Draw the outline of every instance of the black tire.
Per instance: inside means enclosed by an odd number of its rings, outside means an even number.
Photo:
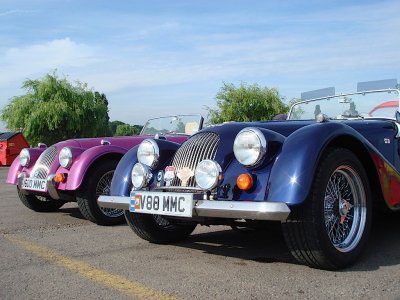
[[[131,228],[137,235],[143,239],[153,243],[160,244],[165,244],[177,242],[184,240],[193,232],[197,224],[193,223],[178,223],[159,215],[144,214],[125,211],[125,217],[127,222]]]
[[[123,210],[104,208],[100,208],[97,202],[98,197],[101,195],[109,195],[111,180],[117,165],[119,161],[113,160],[108,160],[97,164],[91,171],[85,175],[85,179],[81,187],[77,193],[77,203],[81,213],[88,220],[99,225],[104,225],[104,226],[120,224],[125,222]]]
[[[362,164],[350,150],[342,148],[330,148],[324,155],[316,171],[315,177],[309,199],[303,204],[293,208],[288,220],[281,224],[286,242],[293,256],[301,263],[311,267],[332,270],[347,267],[354,263],[361,253],[368,237],[371,225],[371,195],[368,178]]]
[[[28,208],[34,211],[39,212],[52,212],[56,211],[66,203],[66,202],[61,200],[57,200],[40,196],[38,196],[30,194],[27,195],[21,192],[19,188],[17,188],[18,195],[22,203]]]

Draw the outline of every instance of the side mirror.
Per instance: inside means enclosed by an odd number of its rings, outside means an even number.
[[[38,143],[38,146],[36,147],[41,148],[47,148],[47,145],[43,143]]]

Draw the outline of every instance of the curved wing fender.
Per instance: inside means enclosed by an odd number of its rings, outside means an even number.
[[[20,160],[18,155],[14,160],[9,169],[8,175],[7,176],[6,183],[13,184],[17,184],[17,178],[18,174],[22,171],[23,167],[21,165]]]
[[[23,171],[27,171],[29,173],[35,164],[38,158],[45,149],[46,148],[31,148],[30,150],[29,148],[30,156],[30,162],[28,166],[29,167],[22,167],[20,163],[19,155],[15,158],[9,169],[8,175],[7,176],[6,183],[17,185],[17,177],[19,173]]]
[[[127,152],[122,158],[119,162],[115,171],[112,179],[110,191],[110,195],[115,196],[129,196],[129,193],[132,187],[131,180],[131,172],[134,165],[138,162],[137,157],[137,153],[138,145],[136,145]]]
[[[263,159],[254,167],[247,167],[239,163],[234,156],[233,149],[227,149],[222,147],[221,151],[218,152],[215,160],[219,163],[224,172],[223,180],[218,192],[218,196],[221,198],[230,198],[233,200],[243,200],[245,201],[251,199],[257,201],[265,201],[265,196],[271,168],[271,161],[273,161],[279,153],[286,139],[283,135],[268,129],[257,127],[252,127],[259,130],[264,135],[267,145],[267,151]],[[254,175],[253,179],[257,181],[253,188],[247,191],[241,191],[236,186],[237,175],[245,173]],[[233,144],[233,139],[229,142],[224,138],[224,144]],[[250,126],[244,127],[249,128]]]
[[[334,138],[342,135],[351,136],[362,142],[365,146],[369,143],[365,138],[352,128],[345,124],[337,122],[329,122],[325,123],[318,123],[303,127],[289,135],[283,145],[281,152],[278,156],[271,170],[267,193],[267,201],[276,202],[284,202],[290,205],[294,205],[301,204],[308,196],[314,177],[315,172],[322,153],[327,146]]]
[[[122,158],[117,166],[116,170],[113,177],[111,185],[110,195],[115,196],[129,196],[132,188],[131,179],[131,174],[133,166],[138,162],[137,157],[137,152],[139,144],[128,151]],[[180,146],[180,144],[172,142],[166,140],[156,139],[154,141],[157,143],[160,151],[160,154],[158,166],[156,170],[154,170],[153,174],[158,170],[163,169],[166,165],[171,159],[176,151]]]
[[[80,154],[77,160],[73,162],[71,169],[69,170],[68,179],[66,185],[66,190],[75,190],[79,188],[88,170],[93,163],[99,158],[107,154],[113,153],[117,153],[122,155],[126,153],[128,149],[121,147],[113,145],[100,145],[88,149]],[[58,171],[62,172],[63,168],[61,166]]]

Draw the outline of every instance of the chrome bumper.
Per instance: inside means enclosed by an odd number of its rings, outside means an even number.
[[[289,208],[285,203],[271,202],[239,201],[226,201],[204,200],[195,200],[193,210],[193,217],[209,217],[241,219],[266,220],[281,221],[286,220],[290,212]],[[99,207],[129,210],[131,198],[130,197],[122,196],[105,196],[103,195],[98,198]]]
[[[60,199],[60,196],[56,188],[56,184],[53,179],[55,175],[56,174],[50,174],[47,176],[46,183],[47,192],[51,198],[56,200]],[[18,175],[17,185],[20,191],[24,194],[34,193],[35,191],[26,190],[22,189],[22,183],[25,177],[26,177],[26,173],[24,172],[23,172]]]

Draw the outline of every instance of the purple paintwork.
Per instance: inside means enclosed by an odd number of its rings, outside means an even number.
[[[74,157],[74,162],[69,170],[64,168],[59,164],[58,159],[54,161],[49,170],[49,174],[53,174],[62,173],[66,174],[67,178],[66,182],[60,183],[58,187],[59,190],[74,190],[78,189],[84,178],[86,172],[93,162],[94,162],[101,157],[108,154],[120,154],[121,157],[131,148],[138,144],[147,138],[152,138],[155,136],[149,135],[142,136],[116,137],[98,138],[76,139],[63,141],[54,145],[57,149],[57,157],[62,148],[69,147],[73,150],[80,150],[81,153]],[[17,174],[23,171],[29,176],[34,166],[34,163],[40,155],[45,149],[33,148],[35,149],[30,149],[31,157],[31,162],[29,167],[22,167],[18,156],[14,161],[10,167],[6,182],[10,184],[17,184]],[[181,143],[189,137],[185,135],[167,135],[166,139],[173,142]],[[111,145],[101,145],[101,140],[105,140],[110,141]]]
[[[53,175],[62,173],[65,177],[65,181],[60,183],[51,182],[57,191],[57,198],[64,199],[63,195],[74,196],[74,192],[80,188],[89,168],[101,160],[110,158],[119,160],[128,150],[137,145],[147,138],[154,138],[154,134],[143,134],[136,136],[112,137],[74,139],[63,141],[53,145],[52,147],[56,147],[56,155],[47,171],[47,175],[51,174]],[[16,158],[10,167],[6,182],[15,185],[20,185],[19,174],[23,173],[24,178],[36,178],[36,174],[31,174],[35,167],[40,155],[49,148],[35,148],[29,149],[30,157],[29,165],[26,167],[21,166],[19,157]],[[61,166],[58,159],[59,153],[65,147],[69,147],[73,156],[73,161],[71,165],[68,169]],[[189,134],[166,134],[162,136],[167,140],[182,144],[189,136]],[[46,188],[46,192],[41,191],[37,192],[28,188],[23,188],[27,193],[50,197],[52,196]],[[158,119],[153,119],[155,123],[146,123],[146,127],[152,125],[149,130],[154,130],[159,121],[165,118]],[[201,129],[202,123],[202,119],[200,116],[199,128],[195,130]],[[177,116],[170,120],[181,120]],[[102,144],[102,140],[106,140],[108,144]],[[47,176],[45,180],[49,181]]]

